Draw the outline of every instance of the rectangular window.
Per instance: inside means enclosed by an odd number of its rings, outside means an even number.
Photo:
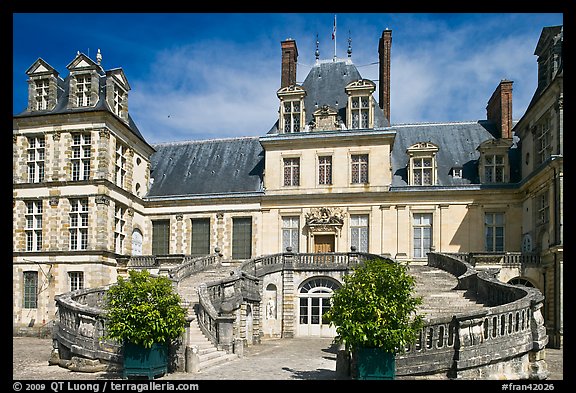
[[[536,159],[536,165],[540,164],[547,160],[552,154],[552,150],[550,128],[550,118],[546,117],[539,122],[536,126],[534,135],[535,139]]]
[[[77,107],[84,107],[91,105],[90,95],[91,91],[91,79],[89,75],[83,76],[76,76],[76,87]]]
[[[24,278],[24,292],[23,307],[26,309],[33,309],[37,308],[38,294],[38,272],[33,271],[24,272],[23,280]]]
[[[124,98],[124,94],[120,88],[119,86],[115,85],[114,87],[113,106],[113,110],[116,115],[120,116],[123,109],[123,107],[122,103]]]
[[[45,137],[29,137],[28,140],[27,159],[28,171],[28,183],[38,183],[44,181],[45,155]]]
[[[432,157],[416,157],[412,159],[413,163],[413,185],[433,185],[433,174]]]
[[[368,157],[367,153],[362,155],[352,155],[351,158],[352,162],[351,163],[351,184],[368,184]]]
[[[46,110],[48,106],[49,92],[49,79],[40,79],[42,80],[37,80],[35,84],[36,88],[36,110]]]
[[[191,220],[192,227],[191,236],[191,255],[208,255],[211,253],[210,240],[210,218],[196,218]]]
[[[430,251],[432,242],[432,223],[433,217],[431,213],[415,213],[413,216],[413,258],[425,258]]]
[[[84,198],[84,199],[70,199],[71,210],[69,216],[70,249],[71,250],[86,250],[88,246],[88,199]]]
[[[282,217],[282,252],[286,251],[287,247],[291,247],[293,252],[299,252],[299,217],[295,216],[293,217]]]
[[[548,197],[546,191],[536,197],[537,209],[537,225],[542,225],[548,223],[550,218],[550,210]]]
[[[300,158],[284,158],[284,186],[299,186],[299,168]]]
[[[118,254],[124,254],[125,236],[126,238],[125,230],[126,216],[125,218],[126,212],[126,208],[122,206],[117,205],[115,208],[115,225],[114,229],[115,251]]]
[[[232,259],[247,259],[251,258],[252,230],[252,221],[250,217],[245,218],[233,218],[232,248]]]
[[[42,248],[42,222],[43,208],[42,201],[28,201],[26,204],[26,212],[25,216],[26,220],[26,225],[25,229],[26,237],[26,251],[40,251]]]
[[[486,155],[484,160],[485,182],[488,183],[499,183],[504,182],[504,157],[501,155]]]
[[[159,220],[152,222],[153,231],[152,236],[152,255],[164,255],[169,254],[170,230],[170,220]]]
[[[356,247],[356,251],[361,252],[368,252],[369,226],[369,215],[350,215],[350,245]]]
[[[71,159],[72,177],[72,181],[87,180],[90,178],[91,150],[91,134],[86,134],[77,133],[72,135],[72,155]]]
[[[351,100],[352,106],[351,110],[352,120],[352,129],[369,128],[369,96],[360,96],[358,97],[352,97]]]
[[[504,252],[504,213],[485,213],[485,233],[486,251],[493,252]]]
[[[117,146],[115,156],[115,177],[116,185],[123,188],[126,174],[126,163],[127,161],[126,157],[127,147],[117,142]]]
[[[70,287],[70,291],[76,291],[74,290],[84,289],[84,277],[83,272],[68,272]]]
[[[296,101],[288,101],[284,102],[284,133],[289,133],[300,132],[300,118],[301,114],[300,107],[300,100]]]
[[[332,185],[332,156],[323,156],[319,158],[319,185]]]

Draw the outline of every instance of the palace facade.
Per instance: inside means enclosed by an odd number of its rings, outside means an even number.
[[[504,282],[533,286],[545,294],[544,317],[550,345],[560,346],[563,333],[563,108],[562,26],[544,27],[534,53],[538,62],[538,86],[527,110],[517,122],[512,117],[512,81],[500,80],[486,105],[486,118],[467,122],[392,124],[390,110],[390,69],[392,30],[383,30],[377,49],[379,62],[378,96],[375,82],[363,78],[351,58],[317,59],[302,84],[296,82],[298,48],[292,38],[281,42],[281,76],[278,94],[278,120],[264,136],[148,144],[129,113],[130,86],[122,68],[104,70],[100,51],[94,60],[79,52],[68,66],[65,78],[40,57],[28,70],[28,108],[13,119],[13,331],[49,327],[57,318],[55,296],[79,289],[100,287],[117,281],[119,260],[142,255],[169,256],[221,254],[225,262],[235,266],[249,258],[288,251],[305,253],[361,251],[411,263],[426,263],[428,252],[502,254],[517,254],[537,263],[515,269],[497,269],[493,274]]]

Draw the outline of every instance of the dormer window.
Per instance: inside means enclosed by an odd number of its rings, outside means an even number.
[[[455,179],[461,179],[463,175],[462,174],[462,167],[453,167],[452,170],[452,177]]]
[[[121,119],[126,122],[128,122],[128,94],[130,87],[122,69],[114,69],[106,72],[106,100],[109,107],[112,112]]]
[[[480,152],[479,168],[480,182],[483,183],[504,183],[509,181],[509,172],[508,151],[512,143],[513,142],[503,139],[502,139],[484,141],[478,148]]]
[[[375,90],[375,85],[372,81],[361,79],[347,85],[345,89],[348,95],[347,112],[347,127],[351,129],[360,129],[373,128],[374,118],[374,106],[372,94]]]
[[[120,115],[122,113],[123,107],[123,100],[124,94],[116,84],[114,87],[114,95],[113,110],[116,115]]]
[[[280,100],[279,127],[279,131],[282,133],[294,133],[302,131],[302,125],[305,124],[305,119],[304,98],[306,94],[303,88],[297,85],[291,85],[278,90],[277,95]]]
[[[36,81],[35,85],[36,93],[36,110],[45,110],[48,108],[49,94],[49,79],[41,79]]]
[[[39,59],[25,72],[29,77],[28,81],[29,87],[28,105],[27,108],[28,111],[40,111],[53,110],[57,103],[58,89],[59,88],[58,84],[62,81],[58,76],[58,72],[54,70],[51,66],[41,59]]]
[[[89,75],[80,75],[76,77],[76,97],[77,101],[76,103],[77,107],[83,107],[90,106],[91,102],[90,96],[91,92],[91,79]]]
[[[423,142],[412,145],[407,149],[407,153],[410,157],[409,162],[409,167],[408,171],[409,175],[408,184],[413,185],[420,186],[435,185],[437,181],[437,170],[436,155],[439,149],[436,145],[430,142]]]

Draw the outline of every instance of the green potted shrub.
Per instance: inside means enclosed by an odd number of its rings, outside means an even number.
[[[353,270],[351,274],[344,276],[343,285],[333,294],[331,308],[323,315],[336,329],[335,343],[345,344],[346,353],[352,353],[353,376],[359,379],[395,379],[395,355],[416,341],[424,325],[423,316],[417,313],[417,308],[422,302],[422,298],[414,294],[415,279],[408,274],[408,267],[390,260],[374,259],[366,262]]]
[[[186,309],[181,306],[181,297],[174,291],[171,281],[166,277],[162,276],[154,277],[146,270],[139,271],[131,270],[127,279],[119,277],[117,282],[109,288],[105,295],[105,307],[107,315],[105,338],[119,341],[123,344],[124,378],[131,376],[146,376],[150,379],[168,372],[168,353],[169,345],[185,331],[185,325]]]

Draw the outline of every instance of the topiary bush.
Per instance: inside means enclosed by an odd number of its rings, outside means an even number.
[[[181,298],[173,289],[171,281],[165,276],[152,277],[147,270],[140,271],[130,270],[128,280],[120,276],[117,282],[109,288],[104,297],[107,316],[105,338],[117,340],[121,342],[129,342],[149,349],[154,343],[167,344],[181,335],[185,330],[186,309],[181,306]]]

